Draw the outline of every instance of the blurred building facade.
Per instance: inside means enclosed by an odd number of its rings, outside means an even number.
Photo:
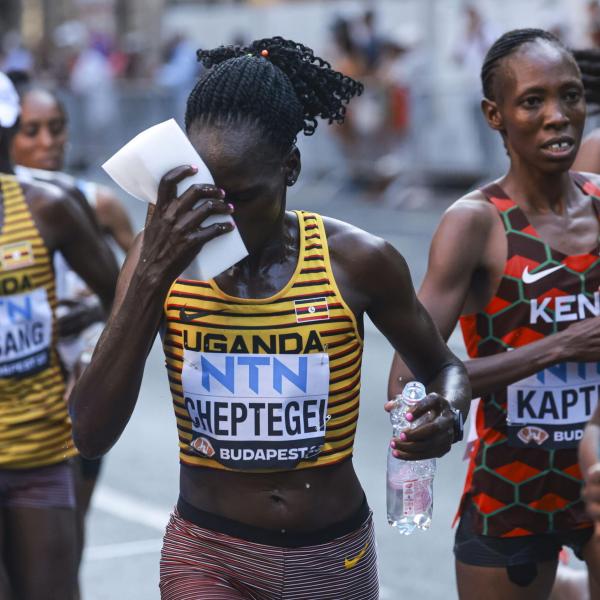
[[[361,18],[371,8],[376,15],[376,46],[384,50],[380,64],[352,73],[366,83],[366,92],[350,108],[361,141],[367,139],[367,129],[381,148],[379,129],[395,134],[378,167],[387,179],[401,170],[480,173],[499,170],[481,149],[482,120],[476,103],[481,92],[478,73],[484,47],[469,74],[466,62],[457,60],[457,48],[465,37],[465,7],[476,7],[496,35],[511,28],[533,26],[554,30],[570,45],[579,47],[591,44],[589,7],[600,2],[587,0],[468,0],[0,0],[0,34],[10,31],[20,34],[22,47],[17,47],[14,35],[9,43],[16,57],[11,64],[26,62],[26,50],[34,56],[34,75],[61,88],[69,105],[74,159],[96,165],[144,127],[173,116],[181,121],[185,99],[200,71],[194,50],[278,35],[303,42],[340,69],[348,71],[335,47],[335,24],[346,21],[352,33],[364,43],[366,30]],[[315,170],[324,170],[332,143],[326,139],[327,132],[338,132],[337,128],[320,128],[316,137],[322,144],[322,153],[313,141]],[[100,84],[98,68],[81,69],[82,55],[104,64],[105,82]],[[506,160],[497,135],[492,139],[499,162]],[[5,68],[7,42],[0,50],[0,68]],[[106,98],[101,112],[95,105],[102,90]],[[341,146],[345,139],[339,135],[334,142]],[[366,154],[372,162],[374,153],[367,147]],[[345,145],[354,151],[356,143]],[[365,171],[374,171],[369,163]]]
[[[155,40],[157,45],[160,40],[160,22],[167,0],[0,0],[0,13],[2,17],[0,24],[0,34],[4,34],[8,31],[15,30],[20,32],[26,45],[31,48],[50,42],[57,27],[67,22],[78,21],[96,32],[113,36],[122,36],[131,31],[141,31],[150,40]]]

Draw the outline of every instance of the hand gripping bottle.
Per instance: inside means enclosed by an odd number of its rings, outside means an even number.
[[[431,524],[433,505],[433,481],[436,465],[435,459],[429,459],[417,461],[404,461],[393,456],[391,447],[389,448],[387,462],[387,512],[388,522],[400,533],[404,535],[411,535],[416,528],[427,530]],[[402,395],[395,397],[396,405],[389,415],[393,426],[393,437],[398,437],[401,431],[416,426],[417,422],[412,423],[406,420],[406,413],[427,395],[424,384],[414,381],[408,383],[404,389]]]

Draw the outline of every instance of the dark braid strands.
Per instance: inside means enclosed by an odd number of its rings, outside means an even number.
[[[495,100],[494,87],[494,83],[496,72],[500,64],[501,60],[515,52],[524,44],[539,41],[545,41],[556,45],[565,51],[569,52],[559,39],[553,34],[545,30],[532,28],[510,30],[498,38],[495,42],[489,49],[485,57],[481,71],[481,79],[484,96],[490,100]]]
[[[331,123],[342,123],[346,112],[346,105],[354,95],[362,94],[362,84],[332,69],[329,63],[314,54],[310,48],[293,41],[275,37],[255,41],[246,47],[224,46],[211,50],[198,50],[198,59],[209,70],[198,82],[189,97],[185,119],[188,130],[192,123],[231,122],[238,120],[249,120],[258,124],[275,144],[284,151],[294,143],[299,132],[310,136],[316,131],[318,117]]]

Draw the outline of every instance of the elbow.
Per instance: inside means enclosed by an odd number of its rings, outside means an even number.
[[[99,445],[92,442],[86,436],[76,435],[74,431],[73,436],[74,444],[81,456],[86,459],[91,460],[97,459],[103,456],[105,453],[104,449]]]
[[[93,460],[101,457],[108,451],[108,447],[104,444],[95,436],[93,431],[89,430],[84,427],[74,418],[72,429],[72,436],[74,444],[81,456],[86,459]]]

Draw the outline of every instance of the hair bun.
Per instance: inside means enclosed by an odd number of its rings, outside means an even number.
[[[315,55],[313,50],[300,43],[279,37],[256,40],[247,46],[224,46],[211,50],[199,50],[197,54],[198,60],[206,67],[210,69],[233,59],[245,57],[250,61],[262,61],[270,63],[285,74],[292,86],[298,100],[302,106],[303,116],[303,125],[300,129],[307,135],[312,135],[317,128],[317,118],[324,118],[330,123],[343,122],[346,110],[345,106],[353,96],[362,94],[363,84],[331,68],[330,63]]]

